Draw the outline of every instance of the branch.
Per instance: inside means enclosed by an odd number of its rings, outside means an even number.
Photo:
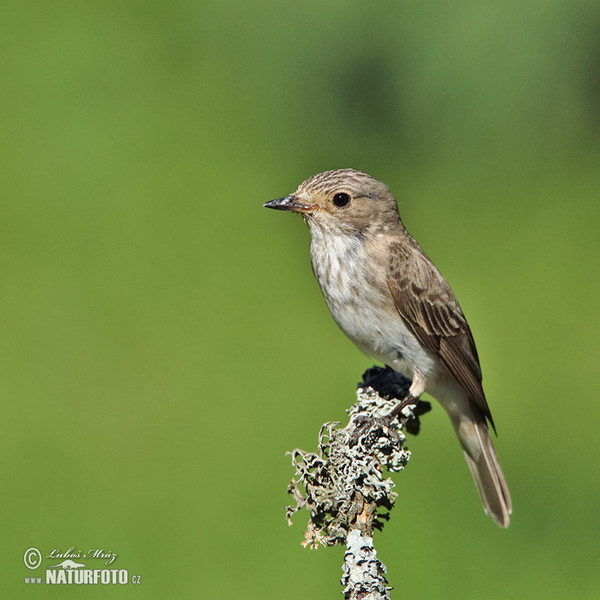
[[[342,582],[346,599],[389,600],[385,566],[377,559],[372,538],[374,529],[382,529],[397,498],[392,479],[383,477],[383,470],[394,472],[403,470],[412,453],[403,447],[406,438],[403,430],[416,434],[419,429],[419,416],[431,409],[429,403],[421,401],[405,408],[400,418],[386,419],[399,400],[407,395],[410,381],[389,368],[374,367],[365,373],[357,388],[357,401],[348,411],[350,418],[348,424],[342,429],[337,422],[324,423],[319,433],[317,454],[297,449],[290,453],[297,474],[287,489],[297,504],[286,508],[286,517],[290,525],[292,515],[303,508],[309,511],[310,517],[303,545],[313,548],[346,543]]]

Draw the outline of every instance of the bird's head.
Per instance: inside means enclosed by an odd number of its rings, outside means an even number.
[[[295,192],[288,196],[267,202],[264,207],[301,213],[312,230],[330,231],[352,235],[369,230],[380,230],[401,224],[395,199],[385,184],[365,173],[354,169],[339,169],[320,173],[304,181]]]

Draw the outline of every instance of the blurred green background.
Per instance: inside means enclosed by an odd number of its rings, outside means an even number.
[[[398,598],[595,598],[600,584],[597,369],[600,187],[600,9],[597,1],[432,2],[333,0],[328,2],[60,1],[2,3],[0,10],[1,133],[0,224],[1,547],[4,597],[197,598],[340,598],[342,549],[303,550],[304,514],[288,529],[282,509],[292,471],[286,449],[314,449],[321,423],[344,418],[362,371],[372,364],[343,337],[329,315],[309,266],[308,233],[300,218],[261,209],[262,202],[292,192],[301,181],[319,171],[351,165],[384,180],[396,194],[405,223],[452,284],[474,331],[483,367],[485,387],[499,431],[497,446],[516,506],[510,529],[501,531],[485,516],[447,419],[437,404],[409,445],[414,454],[406,472],[394,476],[401,497],[376,545]],[[114,566],[142,576],[140,586],[25,586],[23,552],[32,545],[44,551],[99,548],[119,554]]]

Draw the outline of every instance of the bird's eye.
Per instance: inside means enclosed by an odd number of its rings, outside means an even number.
[[[337,207],[344,207],[348,205],[350,201],[350,197],[349,194],[345,193],[338,193],[334,195],[333,200],[333,204]]]

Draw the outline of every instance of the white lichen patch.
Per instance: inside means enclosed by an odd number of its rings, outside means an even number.
[[[357,391],[357,402],[349,411],[350,421],[346,427],[339,429],[339,423],[330,422],[323,425],[319,434],[318,449],[317,453],[296,449],[291,454],[296,475],[287,489],[297,504],[286,508],[286,516],[290,524],[292,515],[302,508],[306,508],[311,516],[304,544],[313,547],[333,545],[345,541],[348,533],[359,520],[361,529],[368,533],[374,528],[382,529],[397,496],[392,479],[384,476],[384,471],[401,471],[410,459],[410,452],[404,448],[405,436],[402,430],[402,423],[395,419],[388,423],[384,420],[398,402],[394,399],[383,399],[372,388],[359,387]]]

